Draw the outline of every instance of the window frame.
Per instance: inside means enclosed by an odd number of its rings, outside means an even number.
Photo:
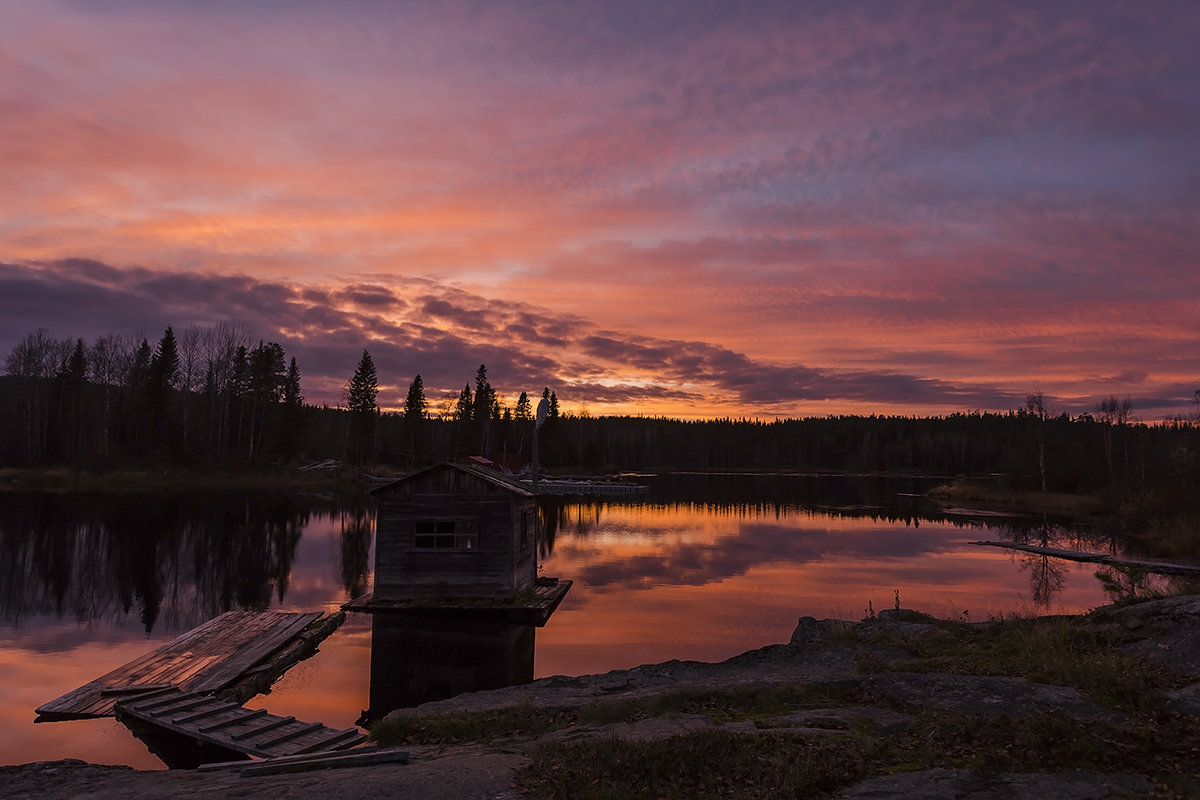
[[[478,551],[479,547],[476,520],[467,518],[446,518],[429,518],[414,520],[412,532],[411,547],[414,551],[450,553],[468,553]]]

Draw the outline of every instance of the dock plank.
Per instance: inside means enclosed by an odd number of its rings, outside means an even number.
[[[210,696],[176,691],[172,703],[134,698],[124,699],[117,705],[116,713],[119,720],[145,736],[150,731],[168,732],[204,742],[222,749],[261,758],[339,751],[361,744],[366,736],[357,729],[332,729],[319,722],[304,722],[291,717],[277,717],[262,709],[250,709],[228,704],[215,710],[211,715],[198,713],[179,715],[183,710],[221,702]],[[228,718],[213,723],[210,717],[228,713]]]
[[[321,612],[297,613],[230,611],[216,617],[173,640],[35,709],[42,719],[70,719],[113,716],[120,694],[107,691],[116,688],[126,692],[136,691],[137,687],[170,684],[189,691],[214,692],[237,680],[257,663],[285,646],[311,623],[322,616]]]

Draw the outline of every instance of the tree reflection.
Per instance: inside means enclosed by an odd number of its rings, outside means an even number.
[[[262,610],[285,600],[301,535],[315,513],[332,517],[340,509],[339,501],[281,495],[53,495],[42,493],[6,493],[0,524],[0,618],[15,625],[35,614],[69,615],[82,622],[98,620],[120,621],[134,614],[147,634],[164,625],[171,630],[185,629],[230,609]],[[370,514],[359,501],[346,531],[353,557],[343,567],[344,574],[354,573],[356,585],[365,585],[365,549],[370,547]]]
[[[373,515],[365,502],[361,500],[340,513],[341,578],[343,586],[351,599],[362,597],[366,592],[370,567],[370,550],[373,533]]]
[[[1045,555],[1029,555],[1023,558],[1022,569],[1028,569],[1030,573],[1030,584],[1033,601],[1037,605],[1048,606],[1053,598],[1063,589],[1066,580],[1067,568],[1065,562]]]

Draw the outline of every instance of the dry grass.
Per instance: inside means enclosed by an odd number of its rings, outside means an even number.
[[[967,481],[957,481],[933,489],[928,493],[933,499],[944,502],[949,501],[960,503],[970,502],[981,506],[1068,516],[1083,517],[1099,514],[1105,510],[1104,500],[1097,495],[1044,492],[1036,490],[1019,490],[984,485]]]

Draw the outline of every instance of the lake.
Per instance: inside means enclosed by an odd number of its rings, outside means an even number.
[[[1010,612],[1075,613],[1109,601],[1094,567],[968,544],[980,539],[1016,539],[1089,549],[1112,546],[1091,532],[1046,520],[939,511],[920,495],[932,486],[930,479],[831,476],[670,474],[640,476],[646,495],[586,501],[549,498],[542,504],[541,572],[574,581],[574,587],[544,629],[483,627],[469,623],[386,623],[353,613],[316,656],[293,669],[272,690],[247,705],[338,727],[352,727],[364,714],[464,690],[556,674],[579,675],[673,659],[720,660],[763,645],[787,641],[799,615],[857,620],[896,603],[944,618],[979,620]],[[155,770],[165,766],[113,719],[33,724],[35,708],[228,609],[331,610],[370,590],[374,509],[368,497],[224,493],[170,495],[0,494],[0,721],[7,733],[0,745],[0,765],[70,757]]]

